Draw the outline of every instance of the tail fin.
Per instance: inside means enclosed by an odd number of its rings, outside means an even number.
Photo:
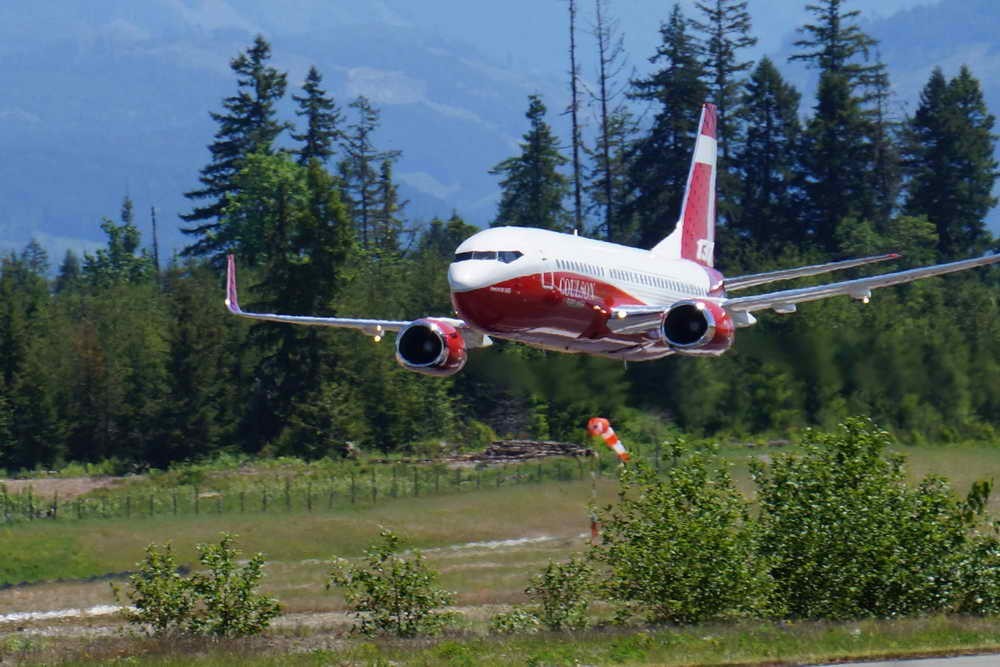
[[[717,169],[716,106],[706,102],[702,108],[698,133],[679,220],[673,232],[651,250],[653,254],[672,259],[688,259],[709,267],[714,263],[714,237],[716,213],[716,177]]]

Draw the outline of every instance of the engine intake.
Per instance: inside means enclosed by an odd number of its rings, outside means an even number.
[[[432,319],[420,319],[412,322],[398,333],[396,339],[396,357],[399,364],[408,369],[420,373],[433,376],[448,376],[458,372],[463,368],[467,360],[466,346],[462,336],[454,326],[448,323]]]
[[[668,344],[679,351],[691,354],[720,354],[731,347],[734,337],[735,326],[728,314],[718,304],[708,301],[692,300],[679,302],[669,309],[664,317],[661,327],[661,335]]]

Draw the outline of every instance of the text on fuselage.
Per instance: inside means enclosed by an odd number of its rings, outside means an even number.
[[[572,278],[561,278],[559,282],[559,289],[562,294],[566,296],[584,299],[593,299],[595,296],[595,283],[589,281]]]

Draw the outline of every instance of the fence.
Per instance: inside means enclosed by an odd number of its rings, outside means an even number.
[[[0,484],[0,525],[40,520],[139,519],[167,516],[269,512],[316,512],[377,503],[395,498],[428,496],[551,481],[570,481],[583,479],[592,469],[601,476],[614,469],[614,463],[602,457],[585,461],[581,459],[562,459],[471,468],[448,468],[442,465],[415,465],[391,464],[360,466],[329,476],[297,480],[288,477],[238,486],[187,485],[166,489],[106,489],[72,499],[36,496],[30,487],[18,493],[10,493]]]

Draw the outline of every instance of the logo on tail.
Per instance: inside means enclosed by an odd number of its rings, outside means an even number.
[[[713,266],[716,193],[717,153],[716,122],[716,106],[706,102],[702,108],[699,128],[680,215],[676,228],[671,234],[652,249],[652,253],[671,259],[688,259],[709,267]]]

